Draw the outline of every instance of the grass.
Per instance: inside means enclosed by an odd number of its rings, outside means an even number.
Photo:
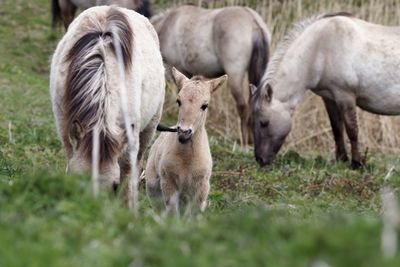
[[[399,253],[392,259],[385,259],[380,249],[380,240],[382,227],[380,190],[385,184],[394,188],[397,196],[400,183],[400,174],[398,168],[388,180],[383,179],[397,159],[394,155],[371,154],[366,167],[360,171],[351,171],[346,163],[336,163],[329,154],[318,151],[299,154],[291,150],[281,155],[271,169],[260,169],[256,164],[250,151],[240,151],[231,140],[214,133],[210,138],[214,164],[209,209],[196,219],[168,217],[164,218],[152,207],[141,188],[139,217],[135,218],[130,211],[121,206],[117,197],[104,192],[96,199],[92,197],[90,178],[64,175],[65,161],[63,152],[56,135],[48,92],[49,59],[60,33],[51,33],[48,1],[5,0],[0,7],[0,242],[0,266],[251,266],[321,266],[325,263],[331,266],[400,266]],[[175,110],[171,108],[163,120],[173,123]]]

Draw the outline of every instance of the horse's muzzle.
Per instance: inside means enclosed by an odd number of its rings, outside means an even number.
[[[182,128],[178,127],[177,128],[178,136],[178,140],[181,144],[185,144],[189,142],[192,138],[193,132],[191,129],[186,130],[182,130]]]

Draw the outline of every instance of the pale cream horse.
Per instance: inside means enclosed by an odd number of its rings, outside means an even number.
[[[66,30],[68,28],[69,24],[73,21],[77,8],[84,9],[96,6],[107,5],[113,5],[130,9],[134,10],[143,15],[150,18],[152,14],[151,9],[151,0],[52,0],[52,22],[54,28],[61,20]]]
[[[251,143],[251,128],[248,123],[249,115],[248,104],[243,91],[243,83],[247,72],[248,74],[249,82],[256,85],[260,83],[268,62],[270,35],[266,25],[258,14],[252,9],[245,7],[228,7],[217,9],[205,9],[194,6],[180,6],[166,11],[151,18],[153,24],[159,36],[162,55],[165,62],[170,65],[175,67],[187,75],[202,75],[209,78],[215,78],[225,73],[229,76],[228,85],[235,100],[241,123],[242,144]]]
[[[134,147],[138,149],[137,160],[140,160],[153,135],[161,115],[165,91],[164,69],[156,32],[147,19],[133,11],[121,8],[103,6],[88,9],[81,13],[72,24],[58,45],[52,59],[50,78],[50,91],[53,109],[58,133],[64,147],[68,160],[68,169],[79,173],[91,170],[92,164],[92,150],[93,132],[95,128],[99,129],[100,147],[99,164],[100,182],[105,187],[110,187],[124,181],[130,172],[130,165],[128,153],[126,129],[121,108],[120,86],[125,85],[127,96],[126,100],[129,106],[127,113],[132,123],[132,137],[134,141]],[[115,49],[117,45],[121,47],[123,58],[123,67],[125,80],[121,81]],[[129,189],[125,189],[128,198],[131,193]]]
[[[252,90],[253,126],[255,136],[255,156],[260,165],[271,163],[291,129],[292,112],[308,88],[322,97],[328,112],[336,145],[336,156],[338,160],[347,160],[347,156],[343,134],[344,127],[351,143],[352,167],[357,168],[361,166],[363,162],[359,152],[358,143],[358,130],[356,112],[356,106],[372,113],[384,115],[400,115],[400,27],[390,27],[373,24],[353,17],[346,13],[338,13],[313,17],[295,25],[279,44],[277,49],[271,59],[269,66],[262,83],[258,90]]]
[[[210,179],[212,168],[212,161],[205,124],[209,102],[211,98],[211,94],[220,87],[227,79],[226,75],[215,79],[206,81],[196,76],[191,79],[189,79],[173,67],[172,75],[179,91],[177,98],[177,104],[179,108],[178,122],[176,127],[178,133],[161,133],[151,148],[145,172],[146,182],[146,189],[149,196],[153,198],[158,198],[163,197],[167,210],[178,212],[179,203],[185,200],[193,205],[192,213],[205,210],[210,186]]]

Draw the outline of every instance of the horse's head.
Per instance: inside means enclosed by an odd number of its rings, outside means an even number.
[[[251,116],[254,138],[254,148],[256,161],[262,166],[269,164],[274,160],[286,137],[290,133],[292,121],[290,112],[284,104],[278,100],[273,98],[273,91],[271,86],[268,84],[263,88],[257,88],[253,85],[250,85],[251,99],[250,97],[251,112],[252,112]]]
[[[179,107],[179,111],[177,127],[178,133],[178,139],[180,143],[184,144],[190,141],[197,130],[203,128],[206,118],[208,105],[211,98],[211,94],[217,90],[227,79],[227,75],[224,75],[218,78],[210,80],[205,80],[195,76],[191,79],[189,79],[183,74],[174,68],[172,70],[172,75],[175,83],[178,89],[177,104]]]
[[[99,134],[98,151],[98,168],[100,185],[103,187],[110,187],[114,184],[118,184],[120,177],[120,168],[118,163],[118,159],[124,143],[122,139],[124,135],[122,134],[116,139],[109,136],[100,130]],[[90,173],[92,166],[93,135],[93,130],[87,131],[78,121],[74,121],[71,126],[69,132],[69,138],[72,149],[68,156],[69,157],[68,168],[71,172],[80,174],[85,173]]]

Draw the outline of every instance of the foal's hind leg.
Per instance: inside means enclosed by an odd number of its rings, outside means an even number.
[[[353,105],[345,108],[343,112],[344,116],[344,120],[347,134],[349,138],[351,144],[352,162],[352,168],[355,169],[361,168],[363,164],[362,161],[361,156],[359,152],[358,145],[358,129],[357,118],[356,109],[355,105]]]
[[[335,142],[336,148],[336,160],[347,161],[348,159],[345,145],[343,132],[344,128],[343,114],[334,101],[324,98],[323,99],[329,117]]]

